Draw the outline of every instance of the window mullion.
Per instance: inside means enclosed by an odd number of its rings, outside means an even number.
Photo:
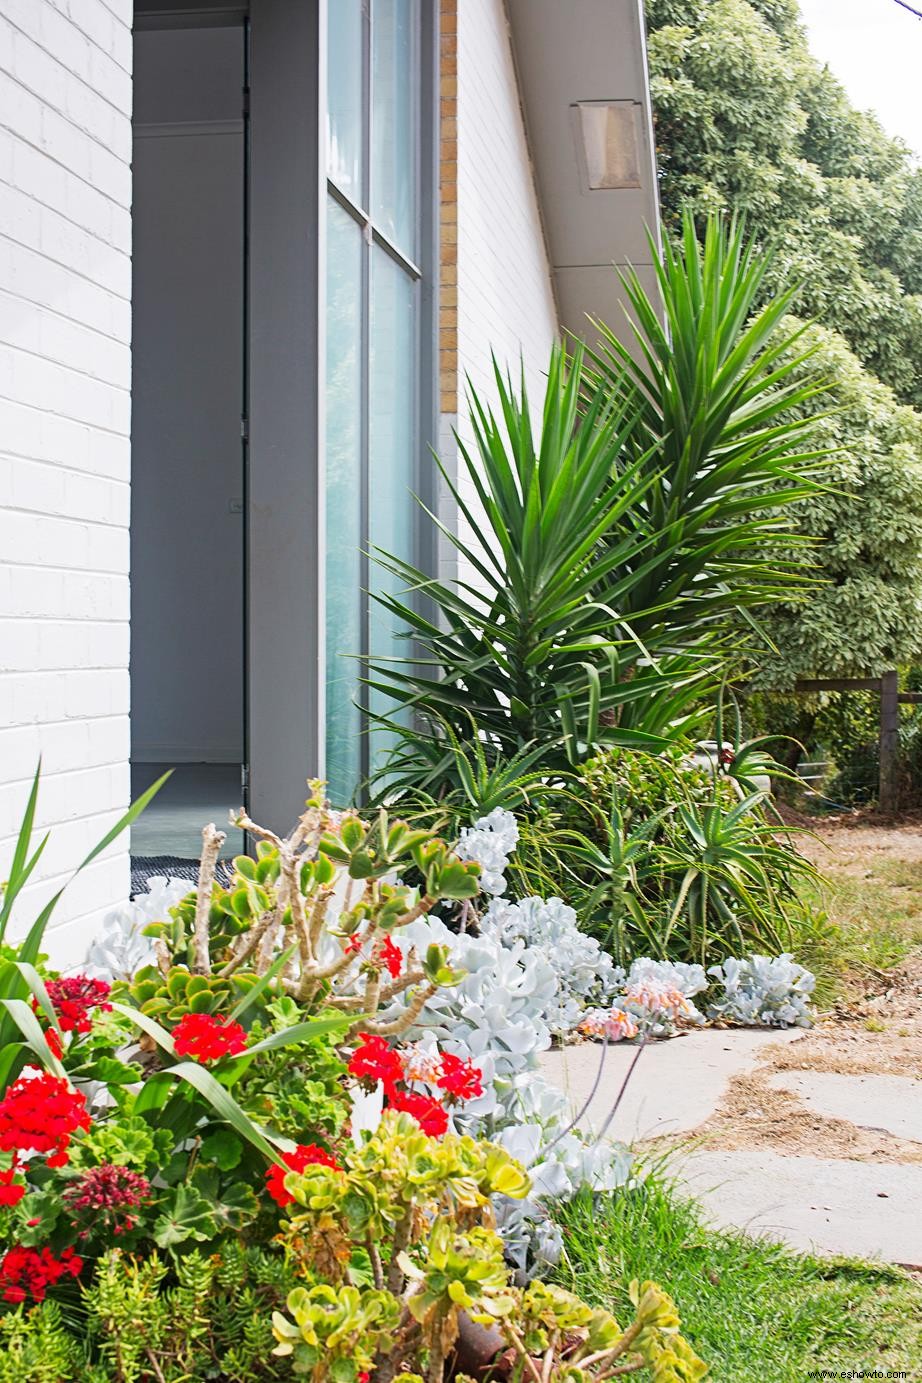
[[[361,346],[361,496],[360,500],[362,547],[360,566],[361,574],[362,678],[367,677],[370,648],[370,631],[371,617],[369,592],[371,588],[370,559],[370,377],[371,317],[371,261],[372,249],[370,210],[365,215],[363,228]],[[363,105],[364,170],[363,201],[365,207],[371,209],[372,171],[372,50],[371,27],[374,20],[372,0],[364,0],[362,101]],[[363,731],[360,749],[361,776],[366,777],[370,769],[369,738],[366,725]],[[358,689],[358,697],[363,707],[368,707],[368,689],[363,679]]]

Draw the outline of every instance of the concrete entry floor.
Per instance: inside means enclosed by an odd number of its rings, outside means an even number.
[[[236,764],[182,764],[175,768],[172,775],[133,827],[131,833],[131,852],[133,857],[173,856],[196,861],[201,853],[202,827],[212,821],[228,834],[221,856],[226,858],[243,852],[244,833],[228,825],[229,813],[241,806],[240,766]],[[132,800],[136,798],[168,769],[169,765],[133,762],[131,772]]]

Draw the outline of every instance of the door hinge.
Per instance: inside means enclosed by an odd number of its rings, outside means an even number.
[[[250,90],[247,86],[242,89],[242,115],[245,120],[250,115]]]
[[[246,792],[249,787],[249,779],[250,773],[248,764],[241,764],[240,775],[240,784],[242,791]]]
[[[249,418],[245,415],[241,417],[240,424],[240,432],[241,440],[246,443],[249,441]]]

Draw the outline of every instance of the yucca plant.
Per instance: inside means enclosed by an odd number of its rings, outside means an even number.
[[[651,241],[659,304],[648,295],[635,271],[622,276],[636,342],[633,353],[605,324],[596,323],[601,340],[586,364],[588,397],[607,389],[613,409],[629,410],[636,423],[626,436],[619,464],[632,472],[637,465],[650,482],[606,541],[622,543],[629,530],[647,541],[641,559],[629,559],[635,580],[627,584],[619,613],[637,638],[659,658],[682,655],[709,635],[732,636],[739,615],[810,585],[805,563],[772,562],[779,531],[803,546],[810,540],[791,533],[790,503],[815,493],[825,453],[813,446],[813,423],[797,415],[797,408],[820,391],[821,382],[804,381],[802,367],[812,352],[797,349],[804,327],[786,328],[784,320],[798,289],[794,286],[758,308],[774,254],[746,237],[742,224],[710,217],[701,242],[689,212],[679,241],[666,240],[660,257]]]
[[[457,441],[473,504],[441,467],[470,537],[457,535],[430,515],[458,556],[459,579],[442,582],[386,552],[376,556],[399,590],[375,597],[409,642],[406,659],[371,659],[369,684],[391,698],[398,750],[378,781],[398,791],[426,779],[427,791],[459,787],[456,759],[433,751],[444,724],[463,737],[471,715],[489,755],[510,757],[530,746],[544,746],[530,767],[553,777],[609,744],[655,750],[689,727],[689,719],[715,689],[741,636],[738,615],[804,580],[800,567],[766,562],[766,539],[788,524],[787,507],[817,489],[808,473],[819,457],[809,446],[809,422],[789,415],[813,390],[790,382],[796,338],[777,331],[791,295],[756,310],[768,258],[746,244],[741,229],[713,221],[700,248],[690,221],[679,245],[668,245],[657,271],[666,324],[634,275],[624,279],[642,347],[639,361],[609,332],[589,358],[577,344],[570,355],[555,347],[549,364],[540,433],[534,433],[524,379],[518,389],[495,367],[496,411],[470,391],[473,451]]]

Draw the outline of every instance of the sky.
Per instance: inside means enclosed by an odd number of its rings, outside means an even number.
[[[922,21],[892,0],[798,0],[812,51],[819,60],[828,65],[845,87],[854,106],[875,111],[888,133],[899,136],[922,158]],[[922,0],[910,0],[916,8],[922,10]]]

